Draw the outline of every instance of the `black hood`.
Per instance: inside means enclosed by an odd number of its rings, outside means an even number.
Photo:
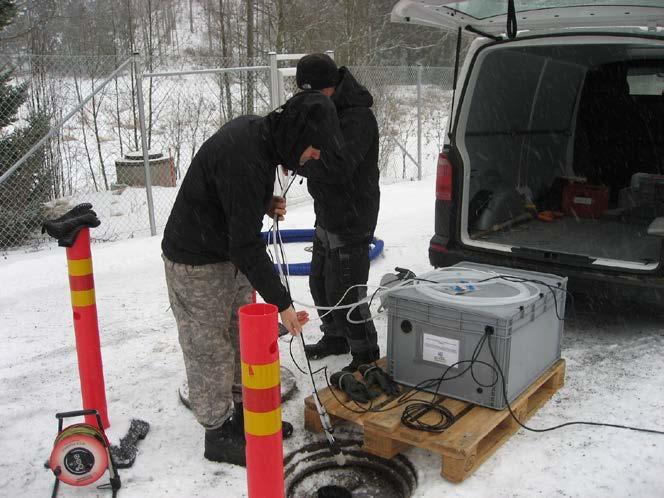
[[[336,107],[339,111],[352,107],[365,107],[370,108],[373,104],[373,98],[370,92],[356,80],[347,67],[344,66],[339,69],[339,74],[340,80],[334,93],[331,98]]]
[[[268,128],[271,133],[274,147],[283,166],[291,170],[296,170],[299,166],[299,158],[310,144],[319,149],[326,149],[330,140],[337,137],[339,130],[339,126],[335,108],[328,97],[318,91],[305,90],[298,93],[290,99],[282,106],[269,114],[266,118]]]

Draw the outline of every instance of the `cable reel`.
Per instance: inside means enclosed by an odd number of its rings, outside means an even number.
[[[113,491],[113,497],[122,485],[111,455],[109,442],[104,432],[101,418],[96,410],[81,410],[55,414],[58,421],[58,433],[54,441],[54,446],[47,464],[55,476],[52,498],[57,495],[59,482],[74,486],[86,486],[95,482],[101,478],[108,468],[110,476],[110,487]],[[97,427],[87,423],[74,424],[63,429],[63,419],[84,415],[95,415],[97,422]]]

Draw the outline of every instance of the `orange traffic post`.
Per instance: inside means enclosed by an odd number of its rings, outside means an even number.
[[[107,406],[99,336],[98,320],[94,285],[89,228],[82,228],[78,234],[72,246],[66,248],[77,353],[83,406],[85,410],[97,410],[101,418],[104,429],[110,426],[107,411]],[[94,426],[96,422],[94,415],[86,415],[86,423]]]
[[[279,352],[277,342],[278,336],[278,308],[271,304],[258,303],[242,306],[239,311],[243,393],[244,421],[246,444],[246,460],[248,491],[249,498],[285,498],[284,486]]]

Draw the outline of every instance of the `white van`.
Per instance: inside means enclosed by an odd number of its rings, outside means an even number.
[[[428,252],[433,266],[447,266],[466,260],[568,275],[571,286],[595,293],[642,289],[641,299],[662,302],[664,295],[664,273],[662,246],[664,226],[664,0],[544,0],[466,1],[400,0],[392,10],[392,21],[456,30],[459,40],[469,34],[475,37],[455,80],[455,92],[445,147],[438,159],[435,232]]]

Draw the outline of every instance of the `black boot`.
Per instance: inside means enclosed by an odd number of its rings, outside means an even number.
[[[353,373],[357,371],[360,365],[365,364],[370,364],[376,361],[380,358],[379,352],[378,348],[377,350],[356,353],[352,353],[352,359],[351,363],[342,369],[342,371]]]
[[[245,467],[246,463],[245,449],[246,445],[243,431],[239,433],[232,419],[228,419],[221,427],[205,431],[205,446],[204,457],[211,461],[228,463]]]
[[[234,412],[231,420],[234,426],[235,430],[243,434],[244,435],[243,403],[234,402]],[[282,420],[282,435],[283,439],[287,439],[292,435],[293,431],[293,426],[288,422]]]
[[[347,341],[344,337],[324,335],[316,344],[311,344],[305,345],[305,353],[310,360],[316,360],[324,358],[331,355],[347,354],[350,350]]]

